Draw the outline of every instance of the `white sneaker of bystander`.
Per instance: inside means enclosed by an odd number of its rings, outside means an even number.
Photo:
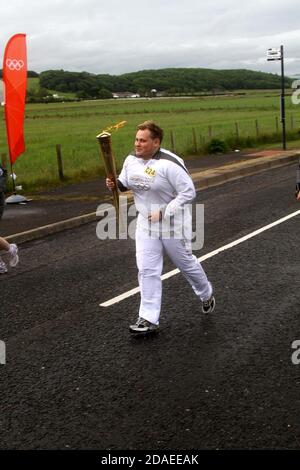
[[[15,267],[18,264],[19,260],[18,252],[18,248],[16,244],[10,244],[9,254],[10,258],[9,260],[9,264],[11,267]]]

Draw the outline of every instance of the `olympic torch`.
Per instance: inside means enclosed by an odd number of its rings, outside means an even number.
[[[106,175],[109,178],[114,182],[116,188],[112,191],[113,197],[113,201],[115,208],[117,221],[119,217],[119,196],[118,192],[116,170],[115,161],[112,150],[111,137],[111,133],[104,131],[98,135],[97,134],[97,139],[99,143],[104,163]]]

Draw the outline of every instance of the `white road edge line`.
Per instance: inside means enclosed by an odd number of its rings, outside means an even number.
[[[300,209],[280,219],[257,230],[241,238],[219,248],[209,253],[198,258],[198,261],[201,262],[210,258],[220,253],[221,252],[231,248],[249,239],[286,221],[300,214]],[[101,308],[102,307],[108,307],[120,302],[140,292],[140,288],[137,287],[103,303],[99,304]],[[175,269],[161,276],[162,281],[167,279],[179,273],[179,269]]]

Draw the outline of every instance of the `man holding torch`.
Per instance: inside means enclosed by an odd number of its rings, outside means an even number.
[[[163,130],[152,121],[146,121],[138,126],[135,141],[135,151],[126,158],[121,172],[117,180],[117,186],[120,191],[132,190],[136,207],[139,214],[137,219],[136,238],[136,254],[141,298],[138,321],[129,327],[131,332],[137,334],[146,334],[158,331],[161,306],[162,286],[161,275],[163,264],[163,250],[185,277],[202,303],[202,309],[204,313],[211,313],[216,305],[212,287],[201,265],[191,251],[191,241],[185,232],[191,233],[191,214],[184,209],[196,196],[194,185],[181,158],[167,150],[160,148],[163,137]],[[106,177],[106,185],[112,192],[116,189],[114,180]],[[180,226],[178,231],[178,220]]]

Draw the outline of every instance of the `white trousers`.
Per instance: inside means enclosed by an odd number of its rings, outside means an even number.
[[[139,316],[154,324],[158,324],[159,320],[161,307],[162,287],[161,275],[163,266],[163,250],[165,250],[170,259],[186,278],[201,301],[209,299],[212,293],[212,287],[201,265],[183,240],[171,238],[169,239],[151,238],[147,233],[136,230],[136,253],[138,272],[138,279],[141,292],[141,300],[139,312]]]

